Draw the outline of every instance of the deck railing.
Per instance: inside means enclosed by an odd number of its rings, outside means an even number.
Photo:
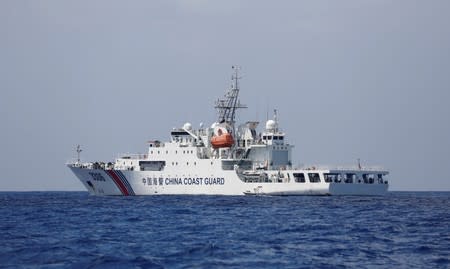
[[[148,155],[149,154],[133,153],[122,153],[124,154],[119,154],[116,156],[120,159],[130,159],[134,160],[141,159],[147,159]]]
[[[352,170],[373,171],[386,171],[386,169],[381,166],[368,166],[360,165],[362,166],[354,165],[307,165],[303,164],[296,167],[295,166],[296,169],[309,170]]]

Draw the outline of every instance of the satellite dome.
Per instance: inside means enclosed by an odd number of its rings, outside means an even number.
[[[212,130],[213,129],[219,125],[219,123],[218,122],[214,122],[211,126]]]
[[[183,129],[188,130],[188,131],[192,130],[192,124],[188,122],[183,125]]]
[[[266,129],[269,130],[275,130],[277,127],[277,123],[273,120],[268,120],[266,123]]]

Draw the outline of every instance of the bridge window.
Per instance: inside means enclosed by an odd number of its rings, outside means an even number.
[[[300,183],[305,183],[305,177],[304,173],[293,173],[294,178],[295,182]]]
[[[319,183],[320,181],[320,177],[318,173],[308,173],[309,181],[312,183]]]
[[[325,182],[329,183],[334,182],[338,182],[338,176],[340,175],[331,173],[325,173],[324,176]]]
[[[373,184],[375,180],[375,175],[373,174],[363,174],[363,180],[365,184]]]
[[[356,177],[356,175],[351,173],[347,173],[346,175],[345,173],[345,177],[344,182],[347,183],[353,183]]]

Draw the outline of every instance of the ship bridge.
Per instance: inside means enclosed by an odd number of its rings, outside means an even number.
[[[272,169],[279,170],[288,169],[292,167],[291,153],[293,146],[287,143],[285,139],[285,134],[279,128],[277,111],[275,110],[273,119],[267,121],[266,123],[264,132],[260,135],[259,139],[247,147],[247,151],[246,157],[253,161],[255,167],[263,169]]]

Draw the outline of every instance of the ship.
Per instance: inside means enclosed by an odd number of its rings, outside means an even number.
[[[107,162],[98,161],[92,162],[81,162],[80,157],[81,147],[77,147],[78,158],[66,164],[81,182],[90,194],[110,196],[158,195],[263,195],[276,196],[299,195],[386,195],[389,185],[387,178],[389,171],[378,167],[361,166],[360,162],[355,166],[293,166],[292,151],[294,146],[287,141],[286,134],[279,126],[278,111],[274,110],[273,119],[268,119],[260,132],[258,121],[248,121],[238,125],[235,121],[238,110],[248,108],[239,101],[239,67],[233,65],[232,83],[226,94],[215,102],[218,117],[217,121],[205,127],[202,122],[198,129],[194,129],[191,123],[185,123],[181,128],[173,128],[170,132],[170,140],[165,142],[158,140],[148,141],[147,154],[122,154],[113,161]]]

